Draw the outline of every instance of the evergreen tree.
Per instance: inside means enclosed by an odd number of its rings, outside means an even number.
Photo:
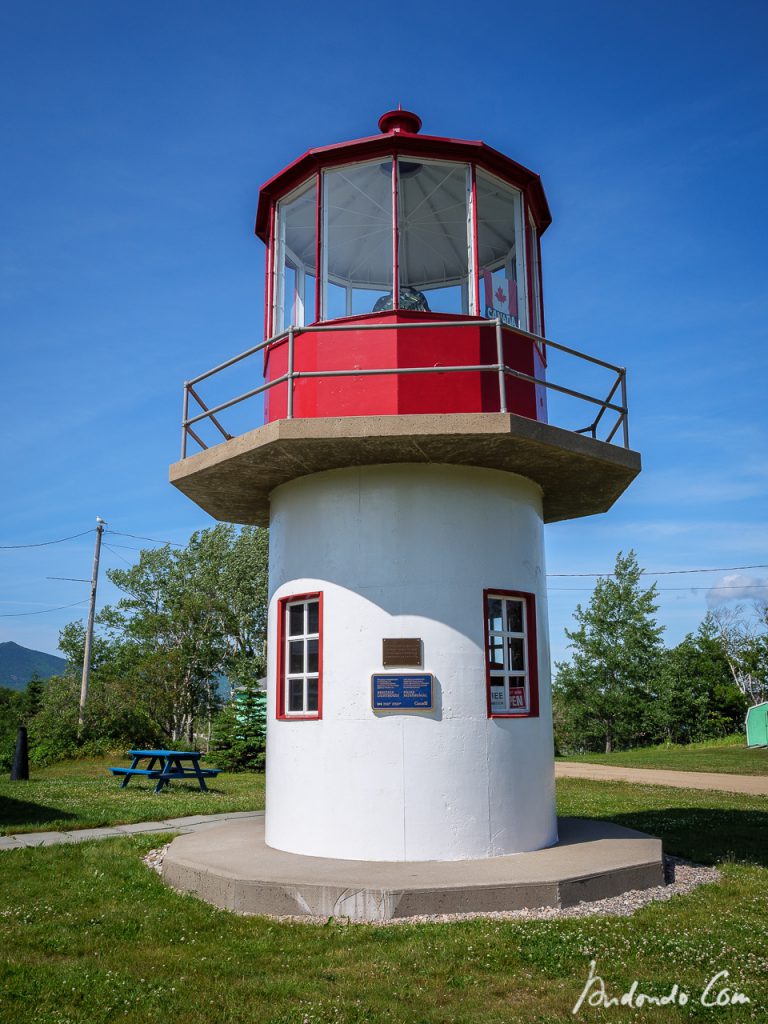
[[[618,553],[613,577],[599,578],[587,608],[578,605],[574,614],[578,628],[565,631],[574,654],[571,664],[558,663],[554,686],[555,712],[560,744],[571,749],[603,749],[608,753],[616,748],[647,742],[653,728],[651,705],[654,695],[654,684],[659,668],[663,627],[657,624],[655,616],[658,609],[655,584],[645,590],[640,584],[641,573],[634,550],[625,555]]]
[[[212,747],[218,765],[231,770],[263,770],[265,765],[266,739],[266,694],[253,677],[249,675],[238,689],[233,690],[232,699],[218,717],[214,726]]]

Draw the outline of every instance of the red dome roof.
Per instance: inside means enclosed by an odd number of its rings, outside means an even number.
[[[394,155],[417,156],[427,159],[447,160],[473,163],[496,175],[524,192],[540,233],[551,224],[551,216],[540,177],[536,174],[483,142],[462,140],[418,134],[422,121],[414,112],[394,110],[384,113],[379,120],[380,134],[317,148],[310,149],[266,182],[260,189],[255,231],[262,240],[268,241],[270,209],[274,203],[323,168]]]

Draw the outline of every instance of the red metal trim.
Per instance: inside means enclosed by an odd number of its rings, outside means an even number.
[[[494,588],[487,588],[483,592],[484,638],[484,655],[486,675],[486,691],[487,713],[489,718],[530,718],[539,717],[539,692],[537,631],[535,597],[534,593]],[[491,707],[491,678],[488,657],[489,640],[488,621],[488,600],[490,596],[508,597],[524,599],[526,606],[526,622],[527,626],[526,649],[528,664],[529,708],[528,712],[492,712]]]
[[[541,336],[546,338],[545,326],[544,307],[543,284],[543,273],[541,255],[541,238],[539,233],[537,232],[536,240],[538,257],[537,262],[537,268],[539,280],[539,300],[540,308]],[[543,346],[542,356],[546,365],[547,359],[546,350],[546,346]]]
[[[316,175],[316,274],[315,297],[315,310],[314,323],[320,322],[321,314],[322,271],[321,262],[322,247],[321,242],[322,220],[322,173],[319,169]]]
[[[471,163],[480,166],[521,190],[529,197],[539,233],[543,233],[552,220],[540,176],[481,141],[459,140],[398,132],[382,134],[309,150],[263,184],[260,191],[255,230],[257,235],[265,241],[269,220],[269,208],[280,198],[304,182],[313,172],[326,167],[364,161],[382,156],[412,156]]]
[[[534,315],[535,295],[533,284],[533,255],[531,243],[531,227],[529,217],[529,205],[523,196],[522,201],[522,214],[524,234],[524,246],[526,257],[527,318],[528,322],[525,329],[532,333],[537,333]]]
[[[392,206],[393,228],[393,309],[398,311],[400,286],[399,281],[399,254],[398,250],[399,242],[398,217],[399,201],[398,174],[398,158],[392,157]]]
[[[276,689],[276,719],[283,721],[316,721],[322,719],[323,699],[323,591],[313,593],[299,594],[282,597],[278,601]],[[318,599],[318,709],[317,713],[299,715],[287,714],[285,710],[285,622],[287,605],[296,601],[307,601]]]
[[[477,201],[476,168],[474,164],[470,164],[471,184],[472,218],[471,228],[472,232],[473,262],[474,279],[475,301],[475,311],[474,315],[481,316],[480,297],[479,270],[478,218]]]

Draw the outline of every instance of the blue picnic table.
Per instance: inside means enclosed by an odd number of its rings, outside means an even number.
[[[172,782],[184,779],[196,779],[201,790],[207,791],[206,778],[215,777],[222,770],[215,768],[201,768],[199,762],[203,755],[199,752],[155,749],[149,750],[138,750],[134,749],[127,752],[133,759],[130,767],[110,767],[110,772],[116,776],[124,776],[120,788],[125,788],[132,777],[141,776],[157,780],[154,792],[158,793]],[[145,767],[139,767],[144,760],[148,762]]]

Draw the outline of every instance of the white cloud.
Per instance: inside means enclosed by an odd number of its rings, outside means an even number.
[[[768,579],[748,576],[738,573],[732,573],[721,577],[713,587],[706,594],[707,605],[711,608],[729,601],[757,600],[762,602],[768,599]]]

